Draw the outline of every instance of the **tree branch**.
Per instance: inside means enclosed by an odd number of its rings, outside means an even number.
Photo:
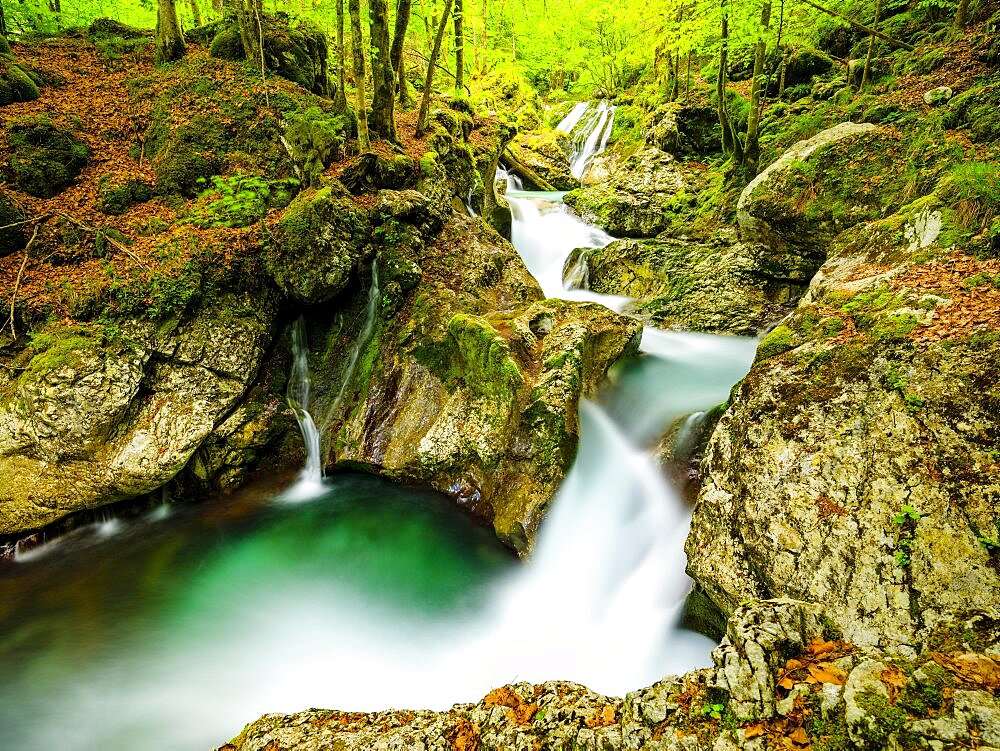
[[[914,46],[889,36],[875,29],[860,23],[841,14],[816,3],[811,0],[800,0],[804,3],[816,9],[833,17],[838,18],[846,22],[856,29],[865,33],[879,38],[885,41],[892,46],[903,49],[907,51],[914,51]]]
[[[8,323],[11,331],[12,339],[17,340],[15,324],[15,305],[18,292],[29,257],[29,252],[32,245],[37,237],[38,231],[38,226],[36,225],[33,230],[32,236],[28,242],[24,249],[24,256],[16,278],[10,304],[10,315]]]

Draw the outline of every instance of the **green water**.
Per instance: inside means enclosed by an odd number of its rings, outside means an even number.
[[[359,700],[382,689],[373,679],[389,664],[450,637],[478,618],[494,587],[516,563],[489,530],[476,524],[438,494],[396,486],[368,476],[346,475],[330,478],[326,495],[306,503],[282,502],[272,486],[258,486],[229,498],[80,530],[0,570],[0,725],[5,749],[209,748],[264,711],[297,708],[296,697],[329,696],[333,705],[347,688]]]

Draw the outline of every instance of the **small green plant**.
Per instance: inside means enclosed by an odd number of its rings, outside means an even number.
[[[705,704],[702,709],[702,714],[714,720],[721,720],[724,709],[724,704],[719,703]]]
[[[203,227],[219,226],[235,228],[247,226],[263,219],[271,205],[272,194],[277,190],[286,186],[295,187],[299,182],[293,178],[282,181],[280,185],[273,186],[262,177],[244,174],[236,174],[229,177],[213,176],[211,180],[211,187],[203,191],[200,197],[208,202],[199,209],[192,220]],[[198,178],[198,185],[207,186],[207,181],[203,178]]]
[[[905,568],[910,565],[912,549],[915,539],[916,525],[923,516],[910,505],[904,505],[893,518],[893,523],[896,528],[896,536],[894,544],[896,560],[900,567]]]
[[[978,542],[989,554],[1000,553],[1000,541],[980,536],[978,538]]]

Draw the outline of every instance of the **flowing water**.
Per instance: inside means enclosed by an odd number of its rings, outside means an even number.
[[[262,713],[322,706],[354,710],[406,707],[445,708],[458,701],[476,701],[496,685],[523,680],[572,679],[606,693],[619,694],[707,662],[711,641],[675,627],[689,582],[684,573],[683,545],[690,515],[645,449],[675,421],[723,401],[752,360],[754,341],[646,330],[642,357],[620,364],[598,403],[582,403],[579,459],[561,487],[530,560],[518,565],[487,529],[473,523],[442,496],[356,475],[317,476],[315,467],[292,488],[311,482],[308,502],[286,503],[288,478],[275,478],[209,504],[163,506],[140,518],[83,528],[0,570],[0,746],[21,749],[183,749],[215,746]],[[608,301],[582,289],[565,295],[561,267],[577,243],[594,248],[611,239],[565,212],[557,196],[519,193],[512,184],[515,242],[548,294]],[[308,443],[312,438],[305,331],[293,328],[294,362],[289,394]],[[358,350],[371,334],[367,322],[355,343]]]
[[[308,358],[308,346],[305,321],[301,316],[292,326],[291,331],[293,363],[288,386],[287,400],[294,413],[303,437],[305,452],[305,465],[299,476],[299,481],[284,494],[288,500],[306,500],[317,495],[323,491],[322,478],[323,473],[320,434],[309,411],[311,385]]]

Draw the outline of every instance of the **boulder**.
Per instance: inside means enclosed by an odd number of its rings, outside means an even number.
[[[249,725],[218,751],[263,751],[274,748],[295,751],[391,749],[422,751],[541,749],[584,749],[588,751],[760,751],[791,748],[864,749],[961,747],[981,743],[995,746],[998,738],[996,684],[998,634],[997,611],[959,613],[928,636],[933,645],[910,662],[880,651],[866,651],[841,640],[836,625],[821,607],[787,599],[748,603],[733,614],[721,645],[712,654],[714,666],[677,677],[669,675],[651,686],[617,697],[603,696],[575,683],[553,681],[536,685],[521,683],[496,688],[475,704],[459,704],[444,712],[396,711],[357,713],[312,709],[292,714],[267,714]]]
[[[688,184],[683,171],[673,156],[656,148],[647,147],[637,151],[624,160],[620,168],[612,174],[607,182],[572,191],[565,196],[566,204],[585,220],[601,227],[611,234],[620,237],[651,237],[672,226],[672,216],[677,210],[677,195],[684,192]]]
[[[476,219],[452,213],[439,233],[441,212],[435,203],[419,193],[383,191],[377,204],[374,235],[393,239],[379,250],[370,289],[358,294],[347,320],[329,327],[322,350],[333,354],[317,366],[316,412],[330,464],[367,469],[397,480],[425,484],[444,492],[492,524],[499,537],[521,552],[529,549],[544,512],[575,456],[578,432],[577,409],[580,396],[593,394],[608,368],[620,357],[637,349],[641,324],[596,305],[545,299],[513,248]]]
[[[627,311],[658,327],[741,335],[755,335],[768,323],[783,317],[805,289],[816,267],[781,268],[766,246],[738,243],[732,233],[720,232],[706,242],[663,237],[643,240],[623,239],[599,249],[577,249],[567,259],[567,269],[584,264],[588,289],[599,293],[634,298]]]
[[[87,163],[91,152],[88,146],[72,130],[56,125],[46,117],[37,117],[18,121],[10,126],[8,138],[11,155],[8,160],[7,166],[11,184],[19,190],[35,197],[50,198],[71,185]]]
[[[697,501],[687,546],[689,572],[727,613],[751,597],[789,596],[824,603],[851,642],[905,649],[946,612],[969,603],[1000,602],[1000,531],[993,511],[999,490],[995,441],[1000,432],[1000,342],[994,322],[1000,317],[1000,262],[967,255],[953,247],[962,213],[936,204],[933,197],[888,218],[859,225],[833,240],[829,255],[795,312],[761,342],[755,363],[712,436],[701,468],[705,480]]]
[[[35,101],[40,95],[38,84],[24,68],[18,65],[12,56],[0,52],[0,107],[17,102]],[[1,35],[0,40],[4,40]]]
[[[231,296],[159,329],[153,324],[136,322],[114,330],[95,325],[66,327],[55,323],[33,337],[31,346],[24,354],[24,370],[0,392],[0,534],[9,535],[43,527],[77,511],[140,496],[160,488],[183,470],[196,451],[229,415],[255,377],[271,337],[276,305],[266,294],[255,294],[253,300]]]
[[[290,205],[274,228],[274,249],[265,256],[266,267],[278,288],[299,302],[313,304],[329,301],[345,289],[357,264],[368,254],[371,228],[366,211],[355,204],[353,198],[341,184],[334,183],[320,190],[302,192]]]
[[[930,106],[938,106],[945,104],[953,98],[954,94],[953,90],[947,86],[939,86],[924,93],[923,98],[926,104]]]

